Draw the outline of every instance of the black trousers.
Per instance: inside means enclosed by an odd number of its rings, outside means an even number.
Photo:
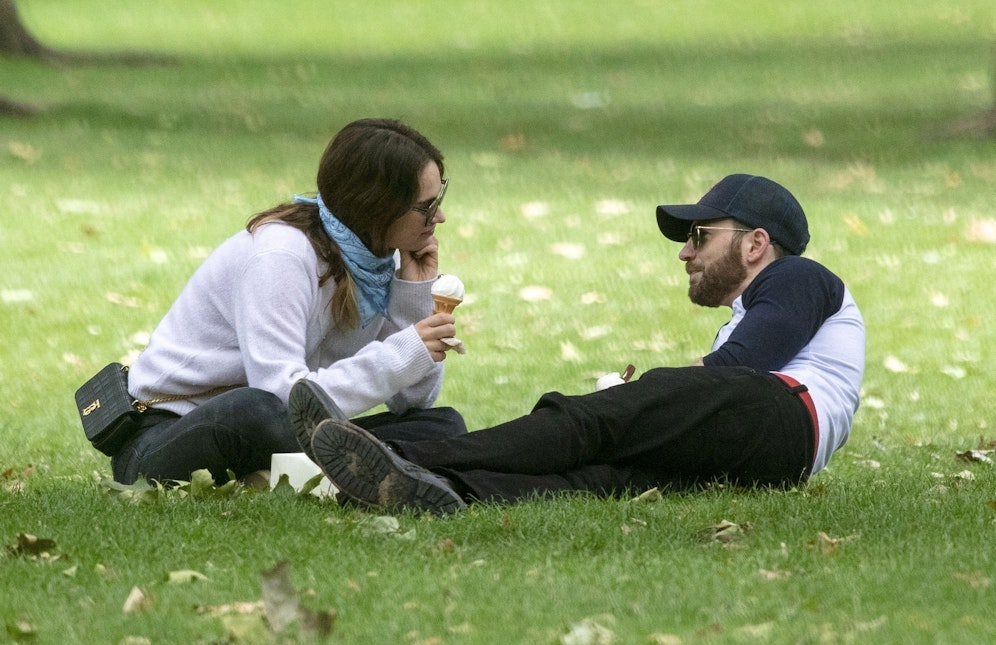
[[[651,369],[638,380],[587,395],[569,396],[554,392],[543,395],[530,414],[493,427],[442,440],[390,442],[404,458],[449,478],[467,499],[513,501],[529,495],[566,491],[586,491],[606,496],[626,490],[641,490],[655,486],[682,489],[717,481],[748,486],[790,486],[808,479],[816,447],[812,418],[804,402],[777,377],[745,368],[691,367]]]
[[[286,404],[274,394],[255,388],[244,387],[231,390],[214,397],[182,417],[166,410],[151,409],[142,415],[140,431],[112,459],[112,469],[115,481],[132,484],[140,474],[151,480],[189,480],[191,473],[199,469],[209,469],[218,484],[226,483],[228,469],[240,477],[253,471],[269,469],[272,453],[301,451],[295,433],[290,426]],[[352,420],[382,440],[415,439],[434,439],[467,433],[462,416],[451,408],[411,409],[401,415],[385,412]]]

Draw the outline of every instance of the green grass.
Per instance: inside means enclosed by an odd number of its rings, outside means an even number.
[[[613,632],[618,643],[987,642],[995,635],[996,478],[991,465],[959,462],[956,453],[992,442],[996,305],[991,295],[994,244],[976,238],[976,226],[993,222],[996,143],[932,136],[947,122],[991,107],[993,9],[988,1],[777,3],[623,1],[619,3],[533,2],[161,2],[130,6],[78,0],[20,3],[23,19],[50,46],[91,51],[143,50],[173,58],[166,65],[60,65],[0,58],[2,94],[46,107],[36,118],[0,120],[0,404],[0,542],[14,545],[20,532],[55,540],[58,560],[0,556],[0,621],[31,624],[35,642],[264,642],[258,631],[237,640],[232,617],[216,618],[195,609],[260,599],[261,572],[285,560],[305,606],[339,612],[331,643],[556,643],[586,618]],[[451,181],[441,230],[443,270],[461,275],[470,296],[456,313],[468,355],[451,357],[440,404],[457,406],[475,428],[525,413],[544,390],[584,393],[608,370],[686,364],[701,354],[728,313],[689,305],[676,246],[658,235],[652,214],[657,203],[697,199],[715,180],[733,171],[765,174],[789,186],[807,209],[814,238],[807,254],[831,267],[849,283],[865,315],[869,340],[864,402],[850,443],[805,490],[785,493],[713,490],[646,503],[575,498],[481,507],[443,521],[403,515],[398,533],[372,533],[363,514],[310,499],[246,493],[220,499],[166,499],[147,505],[122,504],[98,483],[110,465],[84,441],[71,400],[74,389],[105,362],[134,354],[208,250],[242,226],[249,215],[314,186],[315,165],[330,135],[355,117],[403,117],[443,148]],[[727,545],[704,536],[724,518],[746,529]],[[132,586],[151,598],[145,612],[121,612]],[[209,578],[192,584],[166,583],[168,572],[191,569]],[[548,288],[549,300],[525,301],[523,288]]]

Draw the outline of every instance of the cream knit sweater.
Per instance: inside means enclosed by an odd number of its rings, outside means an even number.
[[[388,311],[391,320],[378,317],[366,327],[343,334],[333,328],[328,306],[336,285],[331,279],[320,289],[317,278],[324,270],[306,236],[298,230],[279,222],[262,225],[253,236],[242,230],[219,246],[199,267],[152,334],[148,346],[129,369],[130,394],[143,401],[166,395],[200,394],[222,385],[239,384],[271,391],[286,402],[293,382],[305,376],[320,383],[347,416],[355,416],[383,403],[396,414],[413,407],[431,408],[442,385],[443,364],[434,362],[412,325],[432,313],[431,282],[407,282],[394,277]],[[156,405],[183,415],[204,401],[204,397]]]

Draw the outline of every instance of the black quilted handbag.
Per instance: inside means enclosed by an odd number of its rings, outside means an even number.
[[[127,373],[128,368],[119,363],[111,363],[102,369],[75,392],[75,399],[86,437],[96,449],[109,456],[114,456],[120,449],[138,430],[140,413],[147,407],[136,401],[128,393]]]

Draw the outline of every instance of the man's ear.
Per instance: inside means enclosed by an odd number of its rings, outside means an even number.
[[[750,241],[750,246],[746,253],[745,258],[748,262],[754,263],[763,259],[769,251],[773,251],[771,239],[767,231],[761,228],[757,228],[747,237]]]

